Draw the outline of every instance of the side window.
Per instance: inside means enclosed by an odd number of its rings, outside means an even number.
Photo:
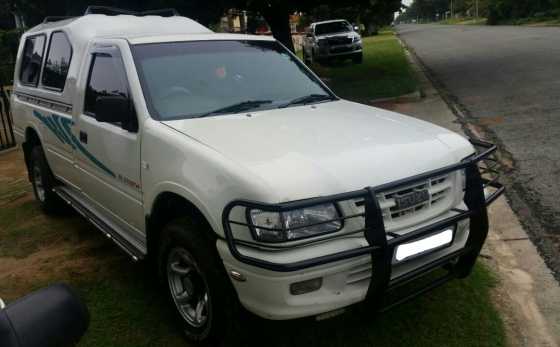
[[[72,48],[65,33],[59,31],[52,33],[44,68],[43,70],[42,83],[45,86],[57,89],[62,91],[64,87],[69,68],[72,55]]]
[[[22,61],[20,71],[20,82],[27,85],[36,86],[38,84],[45,44],[45,35],[37,35],[39,36],[30,37],[26,39],[24,47]]]
[[[129,95],[124,67],[120,56],[115,56],[104,53],[96,53],[93,58],[86,90],[84,112],[87,114],[95,116],[95,104],[98,97],[103,96],[110,96],[121,95],[128,99]]]

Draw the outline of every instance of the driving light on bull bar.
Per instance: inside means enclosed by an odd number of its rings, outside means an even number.
[[[255,209],[249,211],[250,222],[252,225],[253,236],[257,241],[266,242],[285,242],[315,236],[340,230],[342,227],[342,223],[339,212],[334,204],[323,204],[319,205],[283,212],[274,212]]]

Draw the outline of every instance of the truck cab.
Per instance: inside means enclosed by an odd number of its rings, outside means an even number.
[[[71,205],[136,261],[149,257],[156,262],[157,274],[167,284],[165,292],[187,337],[196,341],[218,339],[229,326],[240,305],[256,315],[273,320],[331,316],[355,304],[385,310],[451,279],[469,275],[488,232],[487,206],[503,192],[503,187],[491,177],[494,146],[400,114],[340,99],[300,60],[272,37],[215,33],[189,18],[127,11],[103,14],[89,12],[77,18],[47,20],[22,36],[17,58],[11,102],[17,139],[21,144],[36,198],[47,214]],[[392,298],[393,289],[415,281],[436,269],[444,269],[446,275],[402,297]]]

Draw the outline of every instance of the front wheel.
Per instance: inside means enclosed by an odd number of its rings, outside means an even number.
[[[359,53],[359,54],[354,55],[352,58],[353,63],[356,64],[361,64],[363,61],[363,53]]]
[[[238,312],[238,302],[234,295],[233,288],[227,276],[216,249],[215,242],[211,230],[192,219],[182,218],[172,222],[165,227],[159,255],[159,268],[167,288],[167,293],[171,303],[175,307],[179,323],[187,338],[192,341],[203,342],[217,342],[229,333],[233,321],[232,317]]]

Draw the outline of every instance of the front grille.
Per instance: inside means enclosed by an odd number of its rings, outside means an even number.
[[[338,37],[336,38],[330,38],[328,39],[328,43],[331,45],[337,45],[348,44],[352,43],[352,41],[353,39],[349,37]]]
[[[411,220],[417,217],[420,218],[424,216],[428,218],[444,211],[450,206],[443,202],[452,200],[453,190],[453,184],[452,175],[444,175],[418,183],[382,193],[377,195],[387,229],[394,229]],[[429,199],[414,205],[402,208],[397,205],[396,198],[400,196],[404,196],[413,192],[427,190]],[[355,203],[362,213],[364,209],[364,200],[358,200]]]
[[[354,50],[354,48],[350,46],[351,47],[335,47],[330,49],[330,52],[333,53],[338,53],[349,52]]]

